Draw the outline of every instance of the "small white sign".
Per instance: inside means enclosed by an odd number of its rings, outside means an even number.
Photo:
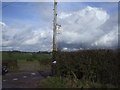
[[[54,61],[52,62],[55,64],[58,62]]]

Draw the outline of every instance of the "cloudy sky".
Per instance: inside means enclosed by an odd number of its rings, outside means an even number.
[[[58,47],[60,47],[64,50],[74,50],[81,49],[112,48],[116,48],[118,44],[118,3],[116,2],[86,2],[60,2],[59,1],[57,10],[58,9],[57,14],[58,12],[58,17],[57,22],[62,26],[60,32],[60,34],[57,34],[57,39]],[[3,2],[2,5],[2,22],[0,22],[0,26],[2,27],[2,50],[11,50],[30,51],[51,51],[52,49],[52,45],[53,25],[53,3],[51,2],[8,2]]]

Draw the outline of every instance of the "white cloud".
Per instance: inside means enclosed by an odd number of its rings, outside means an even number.
[[[70,44],[71,44],[73,48],[73,44],[80,48],[82,43],[85,46],[83,47],[89,48],[87,47],[92,47],[96,46],[101,47],[101,45],[107,47],[115,45],[111,42],[113,41],[117,42],[117,38],[115,37],[119,36],[117,34],[118,29],[116,24],[115,26],[113,22],[112,25],[113,27],[109,30],[105,31],[106,28],[109,27],[111,27],[106,22],[111,18],[109,14],[104,10],[101,8],[97,8],[88,6],[88,7],[85,8],[81,10],[69,13],[61,13],[59,16],[59,22],[62,26],[62,35],[60,37],[62,38],[61,42],[65,42],[64,43],[62,47],[64,47],[64,45],[66,45],[70,46]],[[104,25],[107,27],[101,28]],[[111,22],[110,20],[109,23]]]
[[[26,45],[34,45],[38,43],[38,39],[40,39],[38,37],[34,37],[33,39],[28,40],[23,43]]]
[[[104,10],[100,8],[97,8],[88,6],[88,7],[85,8],[81,10],[69,13],[62,12],[58,17],[58,23],[62,25],[62,34],[57,38],[61,40],[61,46],[63,49],[64,50],[75,50],[87,48],[96,47],[111,47],[117,45],[117,41],[118,37],[117,33],[118,29],[116,23],[113,23],[118,21],[114,20],[111,20],[111,16]],[[43,28],[37,27],[37,30],[35,26],[20,26],[20,24],[15,26],[15,27],[7,25],[3,23],[0,23],[0,24],[4,26],[3,30],[2,31],[3,35],[2,39],[3,45],[3,50],[10,50],[15,49],[13,50],[32,51],[51,51],[52,49],[52,28],[50,27]]]
[[[1,22],[0,23],[0,50],[2,50],[2,46],[1,48],[2,44],[2,29],[7,25],[5,23]]]
[[[10,26],[6,26],[3,31],[3,35],[2,42],[3,50],[15,50],[30,51],[47,51],[45,50],[50,51],[52,47],[51,43],[52,45],[52,30],[47,28],[43,29],[40,28],[36,29],[32,26],[26,27],[17,28]],[[11,48],[8,48],[9,47]]]
[[[68,50],[68,48],[64,47],[63,50]]]
[[[71,16],[73,14],[69,13],[71,14],[61,13],[62,14],[58,17],[61,19],[63,19]]]
[[[101,46],[105,46],[108,47],[106,46],[112,47],[113,45],[117,45],[118,43],[118,30],[117,32],[118,28],[116,26],[115,29],[111,31],[107,34],[106,34],[99,39],[99,40],[94,43],[97,47],[97,45]]]
[[[2,26],[6,26],[6,24],[2,22],[0,22],[0,28]]]

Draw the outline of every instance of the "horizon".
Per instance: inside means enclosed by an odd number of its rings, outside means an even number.
[[[99,50],[97,51],[102,50],[112,50],[113,51],[120,50],[120,48],[115,48],[117,49],[85,49],[79,50],[81,49],[77,50],[73,50],[69,51],[68,50],[64,51],[66,50],[61,50],[60,52],[71,52],[84,51],[94,51]],[[42,53],[46,52],[50,53],[54,51],[36,51],[38,52],[34,51],[33,52],[31,51],[25,51],[13,50],[7,50],[5,51],[0,51],[1,52],[21,52],[25,53],[23,52],[28,53]],[[60,51],[56,51],[58,52]]]

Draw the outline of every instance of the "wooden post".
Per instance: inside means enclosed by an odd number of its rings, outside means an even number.
[[[55,69],[56,65],[56,50],[57,52],[56,48],[57,50],[56,45],[56,33],[58,32],[56,32],[57,18],[57,4],[56,0],[54,0],[54,7],[53,11],[54,9],[54,14],[53,27],[53,50],[52,54],[53,54],[52,67],[52,75],[55,75],[56,73],[56,69],[55,71],[56,67]]]

